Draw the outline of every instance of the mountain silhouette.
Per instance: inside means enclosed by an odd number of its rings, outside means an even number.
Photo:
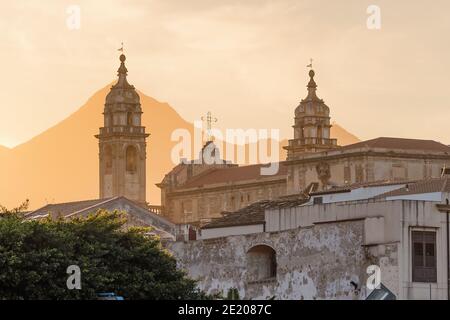
[[[0,157],[7,154],[10,150],[9,148],[5,147],[0,145]]]
[[[14,148],[10,149],[0,146],[0,204],[9,208],[14,207],[26,199],[30,199],[30,210],[49,203],[72,201],[98,198],[99,188],[98,141],[94,137],[103,123],[103,111],[105,98],[110,89],[110,84],[94,94],[83,106],[64,120],[28,141]],[[160,102],[139,92],[143,111],[142,124],[151,135],[147,141],[147,201],[153,204],[160,204],[160,193],[155,184],[161,181],[165,175],[176,165],[171,160],[171,151],[178,142],[171,141],[172,132],[176,129],[183,128],[193,133],[193,125],[183,119],[169,104]],[[360,141],[335,123],[331,131],[333,137],[338,138],[339,144],[344,145]],[[285,152],[281,146],[286,145],[288,141],[280,141],[280,148],[281,159],[285,159]]]

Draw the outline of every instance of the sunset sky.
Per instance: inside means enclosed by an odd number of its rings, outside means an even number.
[[[0,58],[2,71],[0,97],[0,145],[11,147],[24,142],[57,123],[78,109],[95,92],[114,80],[116,76],[120,43],[124,41],[130,82],[141,91],[160,101],[169,102],[188,122],[198,119],[209,110],[219,119],[220,128],[281,128],[282,137],[292,137],[293,110],[306,95],[307,65],[312,56],[320,95],[330,107],[332,119],[362,139],[387,136],[433,139],[450,145],[450,61],[450,43],[447,38],[450,33],[450,2],[446,0],[425,1],[421,0],[348,0],[344,1],[324,0],[189,0],[155,0],[151,1],[109,0],[56,0],[38,1],[16,0],[3,2],[0,14]],[[382,30],[369,30],[366,25],[368,5],[380,5],[382,17]],[[68,6],[75,4],[81,8],[81,26],[79,30],[70,30],[66,24]]]

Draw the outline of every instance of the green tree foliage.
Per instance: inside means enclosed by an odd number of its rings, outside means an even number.
[[[227,295],[226,300],[240,300],[239,292],[237,288],[230,288],[228,291]]]
[[[4,209],[0,211],[0,300],[5,299],[95,299],[99,292],[113,292],[127,299],[198,299],[207,298],[204,294],[197,290],[195,281],[186,277],[185,273],[177,269],[175,259],[162,248],[158,238],[148,235],[148,229],[138,228],[124,230],[125,217],[124,213],[100,211],[86,218],[78,218],[68,221],[47,219],[43,221],[25,221],[20,212],[22,208],[16,210],[8,211]],[[69,290],[66,284],[68,277],[67,268],[72,265],[77,265],[81,270],[81,290]]]

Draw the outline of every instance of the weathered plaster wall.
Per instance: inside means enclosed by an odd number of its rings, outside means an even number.
[[[366,269],[370,261],[366,258],[367,252],[363,245],[364,237],[364,221],[359,220],[328,224],[322,224],[311,227],[272,233],[263,233],[191,242],[178,242],[170,244],[168,248],[178,260],[180,267],[186,270],[192,278],[199,280],[200,288],[211,294],[221,293],[225,295],[230,288],[237,288],[242,299],[266,299],[270,298],[298,300],[305,299],[359,299],[365,294],[365,290],[355,291],[350,282],[352,281],[360,285],[365,284],[367,278]],[[262,244],[268,245],[276,251],[277,263],[277,273],[276,278],[253,282],[248,280],[253,277],[249,273],[247,252],[253,247]]]
[[[380,267],[381,274],[380,275],[382,284],[388,288],[395,296],[396,294],[397,299],[401,299],[400,286],[400,276],[399,249],[400,243],[392,243],[390,244],[385,244],[370,246],[366,247],[366,255],[369,260],[371,265],[376,265]]]

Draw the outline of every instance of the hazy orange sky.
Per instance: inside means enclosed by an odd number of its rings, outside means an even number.
[[[450,80],[450,43],[447,39],[450,31],[450,2],[446,0],[425,1],[421,0],[372,1],[356,0],[281,0],[275,1],[253,0],[155,0],[151,1],[109,0],[34,1],[16,0],[3,2],[0,14],[1,75],[0,108],[0,145],[12,147],[27,140],[63,119],[77,109],[96,91],[115,79],[120,43],[124,41],[130,81],[141,91],[159,100],[169,102],[187,121],[193,121],[209,110],[220,119],[219,126],[223,128],[281,128],[283,137],[292,137],[293,112],[298,103],[306,94],[308,60],[313,57],[320,97],[330,106],[332,119],[362,139],[389,136],[435,139],[450,144]],[[382,28],[378,31],[366,29],[367,7],[372,4],[380,5],[382,15]],[[68,6],[74,4],[81,8],[81,29],[69,30],[66,24]]]

